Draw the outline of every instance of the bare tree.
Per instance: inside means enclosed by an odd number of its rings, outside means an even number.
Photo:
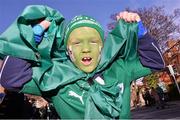
[[[132,10],[128,8],[126,8],[127,11],[136,12],[139,14],[144,24],[147,28],[150,34],[156,39],[160,46],[162,51],[164,52],[166,46],[165,44],[168,39],[175,36],[176,35],[176,39],[178,39],[177,37],[180,37],[180,18],[179,20],[180,14],[180,9],[175,9],[172,14],[168,14],[164,11],[164,7],[160,6],[152,6],[154,7],[146,8],[140,8],[136,10]],[[108,24],[108,28],[109,30],[114,28],[114,26],[116,19],[115,17],[117,13],[110,15],[110,18],[113,20],[112,23]]]

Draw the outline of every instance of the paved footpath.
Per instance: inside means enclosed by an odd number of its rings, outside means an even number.
[[[171,119],[176,120],[180,120],[180,101],[171,101],[167,102],[167,107],[166,105],[164,109],[156,109],[156,107],[154,106],[150,107],[146,107],[144,106],[140,108],[138,108],[131,110],[131,118],[134,119],[166,119],[170,120]]]

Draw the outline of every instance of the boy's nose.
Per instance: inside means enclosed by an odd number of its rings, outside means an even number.
[[[83,53],[87,53],[90,52],[90,49],[86,48],[83,48],[82,52],[83,50]]]
[[[88,44],[84,44],[82,50],[83,53],[87,53],[90,52],[90,48]]]

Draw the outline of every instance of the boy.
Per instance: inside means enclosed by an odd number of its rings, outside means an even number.
[[[81,15],[74,18],[66,27],[64,35],[64,47],[67,49],[68,57],[60,62],[52,59],[53,66],[51,72],[46,71],[41,80],[42,84],[35,82],[43,96],[51,99],[59,115],[63,119],[80,119],[84,118],[109,119],[111,118],[120,119],[130,118],[130,85],[131,81],[151,73],[153,71],[162,69],[164,66],[163,60],[159,51],[153,39],[148,34],[146,30],[143,26],[139,16],[135,13],[122,12],[117,17],[118,21],[115,28],[109,34],[105,42],[104,41],[104,33],[99,23],[94,19],[88,16]],[[9,87],[12,80],[5,76],[3,76],[3,72],[12,73],[12,71],[5,69],[8,64],[8,59],[2,73],[1,83],[8,83],[3,85]],[[30,78],[35,79],[35,72],[32,77],[30,73],[29,75],[20,75],[23,76],[31,76],[21,83],[17,79],[13,82],[19,83],[21,87],[23,87],[23,92],[27,92],[28,90],[26,86],[31,83],[25,83],[30,80]],[[11,61],[18,61],[18,63],[22,64],[24,60],[16,58],[12,58]],[[27,64],[25,60],[24,65],[26,66]],[[32,69],[29,66],[27,70]],[[49,76],[47,80],[47,76]]]

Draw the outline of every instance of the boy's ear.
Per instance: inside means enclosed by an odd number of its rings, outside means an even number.
[[[67,50],[66,54],[70,57],[71,61],[75,61],[75,59],[72,52],[72,46],[67,46]]]
[[[72,50],[72,46],[67,46],[67,49],[66,53],[69,57],[70,55],[70,59],[73,55]]]
[[[72,54],[72,46],[68,46],[67,49],[69,54]]]
[[[102,46],[99,46],[99,50],[101,53],[102,47]]]

